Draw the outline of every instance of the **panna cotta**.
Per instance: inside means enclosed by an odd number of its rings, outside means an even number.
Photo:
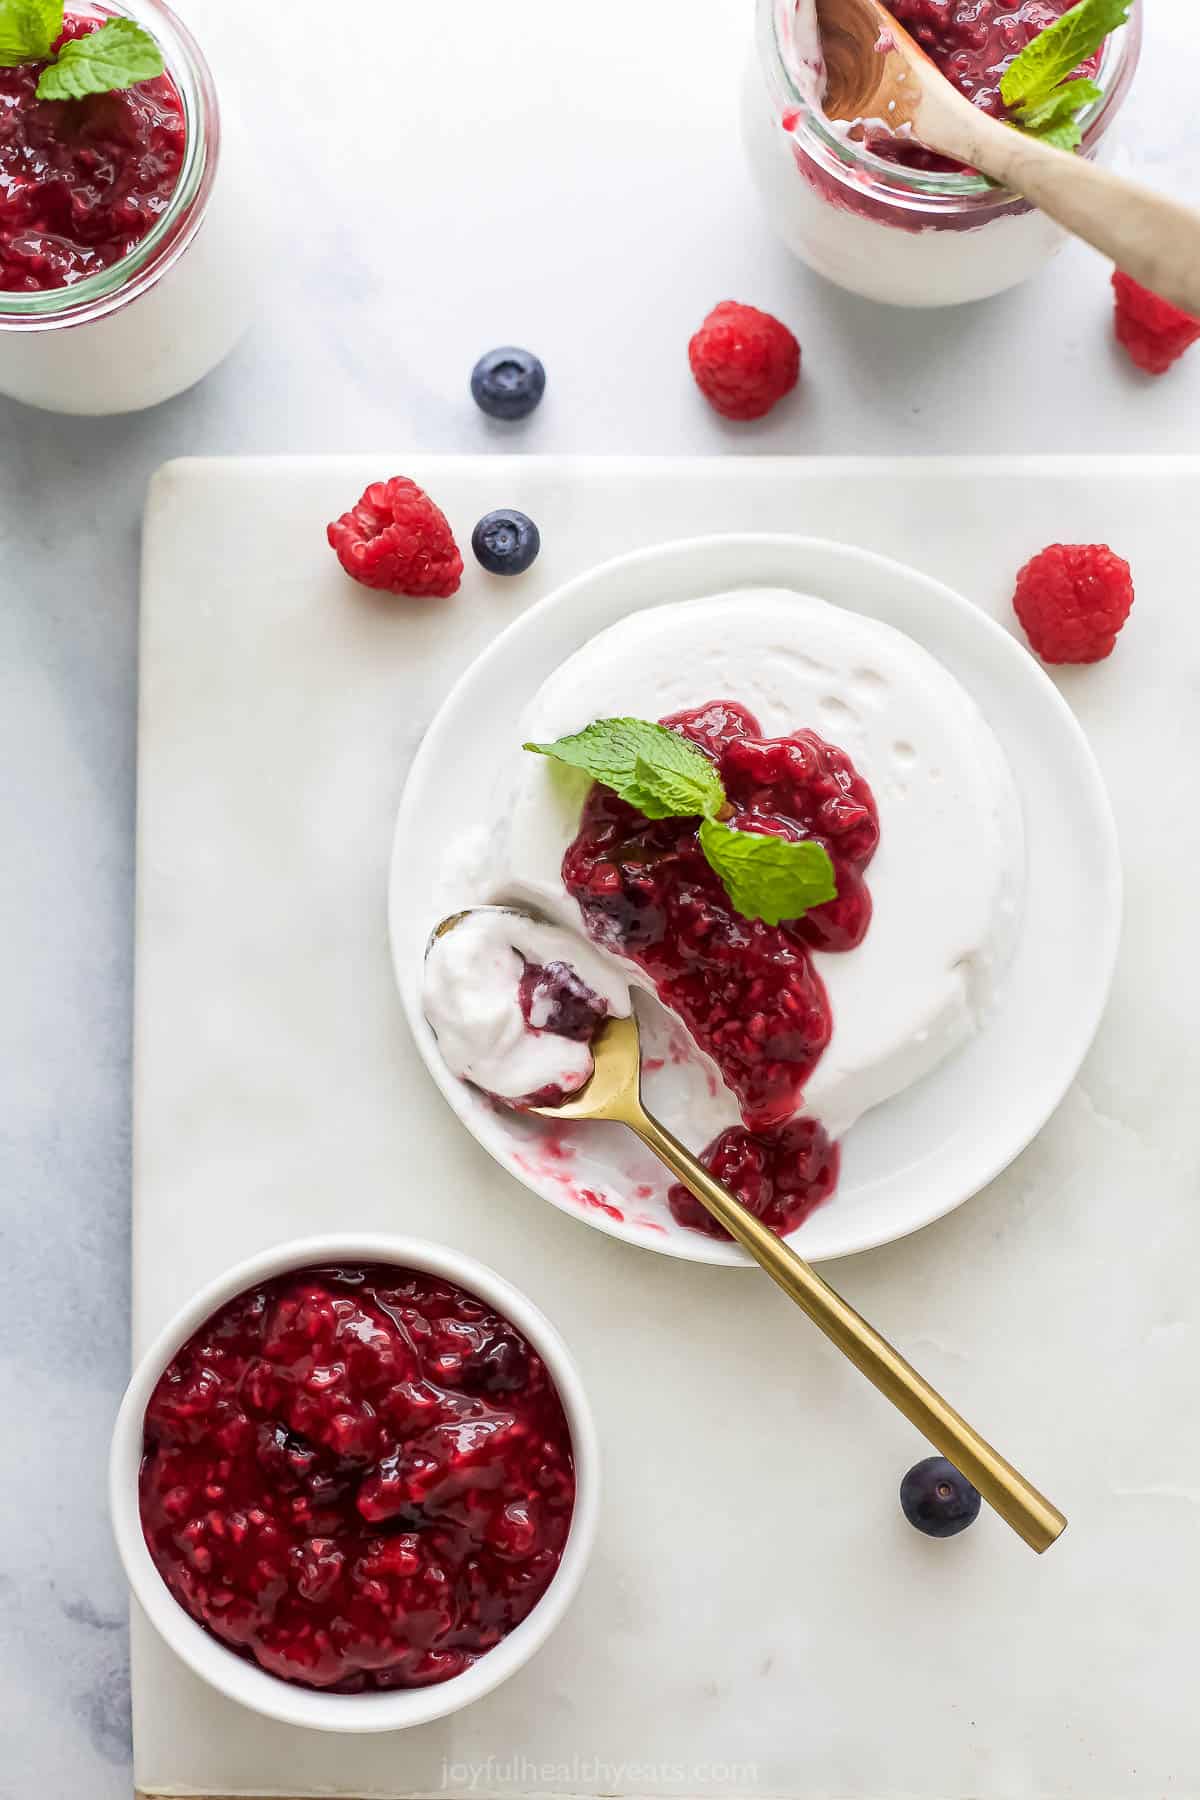
[[[640,991],[646,1099],[762,1216],[787,1232],[836,1186],[838,1140],[863,1113],[914,1083],[984,1026],[1015,943],[1025,879],[1021,807],[1005,757],[976,704],[948,671],[917,643],[885,624],[794,592],[751,590],[640,611],[592,639],[548,677],[518,722],[520,742],[551,743],[607,718],[654,720],[689,740],[717,769],[733,828],[824,845],[836,880],[836,897],[777,924],[741,916],[699,850],[699,818],[650,819],[583,771],[512,746],[487,840],[450,850],[457,890],[529,910],[569,934],[553,953],[610,998],[616,981]],[[554,1059],[530,1061],[517,990],[522,966],[506,948],[504,1018],[516,1050],[509,1073],[489,1065],[482,1087],[512,1094],[560,1073]],[[473,985],[459,978],[436,996],[438,1043],[456,1044],[452,1015],[473,1005]],[[668,1198],[677,1221],[713,1230],[690,1196],[676,1188]],[[585,1056],[564,1068],[587,1072]]]
[[[0,70],[0,393],[48,410],[95,415],[137,410],[170,398],[204,376],[231,350],[249,323],[254,282],[249,276],[256,235],[240,165],[238,135],[220,115],[210,72],[199,48],[175,15],[157,0],[142,0],[134,14],[119,5],[84,2],[66,12],[54,55],[116,21],[134,18],[160,50],[165,72],[127,87],[66,99],[39,98],[38,86],[48,64],[30,60]]]
[[[630,714],[658,720],[725,698],[749,712],[767,739],[811,730],[844,752],[870,790],[878,816],[878,842],[862,879],[870,899],[870,919],[851,955],[843,945],[813,943],[814,914],[799,922],[832,1014],[831,1035],[804,1084],[805,1108],[839,1136],[865,1111],[912,1083],[979,1027],[1013,947],[1024,881],[1023,831],[1016,788],[1001,749],[972,699],[943,666],[913,640],[881,623],[808,596],[759,590],[640,611],[592,640],[551,675],[520,720],[522,740],[546,741],[578,730],[593,719]],[[516,756],[512,766],[512,793],[493,841],[492,887],[596,942],[586,909],[564,883],[564,860],[576,843],[590,786],[586,778],[538,757]],[[628,979],[653,992],[653,977],[629,962]],[[603,933],[603,948],[622,955],[620,931]]]
[[[1017,284],[1041,267],[1065,242],[1064,230],[1026,202],[869,120],[850,130],[823,114],[824,68],[815,0],[757,0],[756,36],[744,92],[743,133],[751,169],[775,229],[796,255],[838,285],[886,304],[935,307],[983,298]],[[999,81],[1005,67],[1039,32],[1065,12],[1073,0],[889,0],[890,11],[965,96],[993,115],[1000,112]],[[1132,80],[1140,47],[1140,4],[1135,0],[1129,23],[1113,34],[1085,70],[1096,75],[1104,95],[1081,116],[1084,155],[1098,154]]]

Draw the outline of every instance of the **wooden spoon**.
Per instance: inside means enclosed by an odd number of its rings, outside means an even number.
[[[951,84],[879,0],[815,0],[828,82],[822,108],[829,119],[853,125],[860,121],[879,121],[892,132],[903,128],[923,146],[976,169],[1023,197],[1107,256],[1131,277],[1191,314],[1200,316],[1200,214],[1139,184],[1117,176],[1082,157],[1040,142],[983,113]]]

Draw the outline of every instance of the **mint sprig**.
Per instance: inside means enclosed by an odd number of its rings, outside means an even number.
[[[114,19],[94,32],[64,44],[56,60],[41,75],[36,94],[43,100],[79,100],[89,95],[121,90],[158,77],[164,72],[164,60],[156,41],[132,19]]]
[[[794,841],[763,833],[750,833],[705,817],[700,826],[699,841],[709,863],[722,882],[736,910],[773,926],[838,897],[832,862],[823,846],[812,840]]]
[[[3,0],[0,4],[0,66],[9,67],[45,60],[50,54],[52,46],[62,29],[63,15],[63,0]]]
[[[650,819],[700,816],[699,845],[738,913],[775,927],[837,897],[833,864],[824,846],[813,840],[793,841],[770,834],[739,830],[724,821],[732,813],[716,766],[698,747],[667,727],[631,717],[596,721],[580,732],[547,744],[525,743],[524,749],[579,768]]]
[[[582,731],[549,744],[526,743],[523,748],[580,768],[652,820],[718,812],[725,801],[723,786],[712,761],[686,739],[664,726],[633,718],[616,718],[594,722]]]
[[[0,0],[0,66],[10,67],[46,62],[35,91],[39,100],[65,101],[127,88],[163,75],[165,64],[155,39],[131,18],[116,18],[78,39],[67,39],[55,58],[52,47],[63,31],[64,0]]]
[[[1013,126],[1065,150],[1076,150],[1083,140],[1078,115],[1102,97],[1102,90],[1092,81],[1075,73],[1128,18],[1131,0],[1081,0],[1031,40],[1006,69],[999,88]]]

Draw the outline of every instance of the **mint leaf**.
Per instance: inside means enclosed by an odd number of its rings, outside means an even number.
[[[1033,102],[1014,113],[1011,122],[1021,130],[1056,148],[1070,152],[1078,150],[1084,137],[1077,117],[1083,109],[1102,97],[1102,90],[1088,78],[1078,78],[1062,84],[1041,101]]]
[[[718,811],[724,803],[724,793],[720,778],[712,764],[705,759],[705,769],[676,769],[665,762],[657,764],[640,755],[636,758],[633,777],[623,796],[649,818],[684,817]]]
[[[799,917],[809,909],[836,898],[837,891],[832,862],[823,846],[811,840],[793,841],[770,835],[745,832],[705,817],[699,831],[700,845],[709,863],[722,882],[735,908],[747,918],[759,918],[771,926]]]
[[[46,60],[63,26],[63,0],[0,0],[0,66],[9,67]]]
[[[1131,0],[1082,0],[1036,36],[1015,58],[1000,80],[1001,97],[1008,108],[1016,108],[1047,98],[1053,89],[1096,52],[1111,33],[1127,21]]]
[[[717,813],[726,801],[719,774],[709,758],[689,741],[667,727],[628,717],[596,721],[582,731],[549,744],[525,743],[525,749],[582,769],[652,820]]]
[[[56,62],[44,71],[37,86],[37,98],[44,100],[73,100],[130,87],[161,75],[165,66],[161,51],[152,36],[132,20],[119,17],[93,32],[64,44]]]
[[[1083,140],[1083,134],[1078,122],[1070,121],[1035,133],[1039,141],[1061,150],[1071,152],[1078,150]]]
[[[1086,78],[1077,78],[1062,84],[1043,100],[1024,106],[1017,112],[1015,120],[1022,130],[1040,135],[1065,125],[1073,124],[1079,112],[1103,97],[1103,90],[1094,82]]]

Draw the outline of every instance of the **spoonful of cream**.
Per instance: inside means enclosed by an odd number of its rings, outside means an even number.
[[[814,0],[826,83],[822,104],[825,117],[855,130],[865,127],[911,137],[925,147],[980,172],[1032,204],[1105,255],[1138,282],[1188,312],[1200,317],[1200,214],[1178,202],[1102,168],[1064,148],[991,117],[965,97],[939,70],[880,0]],[[1019,69],[1003,94],[1018,120],[1044,125],[1054,116],[1044,109],[1057,106],[1065,124],[1074,122],[1071,88],[1079,91],[1077,105],[1084,105],[1086,83],[1061,83],[1038,100],[1039,89],[1024,83]],[[1064,32],[1064,49],[1069,56],[1073,40]],[[1054,25],[1033,42],[1050,38]]]

